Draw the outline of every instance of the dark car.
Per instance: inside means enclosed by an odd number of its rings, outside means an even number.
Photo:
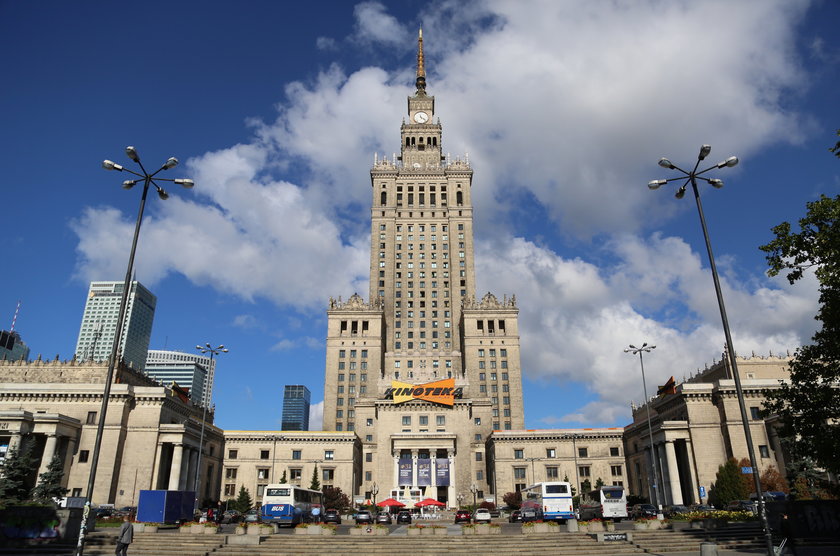
[[[397,523],[411,523],[412,521],[411,513],[407,510],[401,510],[397,515],[396,519]]]
[[[390,514],[386,512],[380,512],[376,517],[375,521],[379,524],[392,524],[392,518]]]
[[[247,523],[259,523],[261,520],[260,516],[259,511],[255,509],[251,509],[245,513],[243,521]]]
[[[653,517],[657,517],[657,509],[654,505],[650,504],[634,504],[630,512],[630,517],[634,519]]]
[[[109,508],[96,508],[95,515],[97,519],[110,518],[114,513],[113,508]]]
[[[670,518],[675,517],[681,515],[690,513],[689,508],[683,505],[673,505],[668,507],[664,513],[666,517]]]
[[[753,501],[747,500],[733,500],[724,508],[728,511],[739,511],[750,512],[755,513],[755,505]]]
[[[336,509],[327,509],[322,516],[322,523],[328,523],[341,524],[341,517],[339,511]]]
[[[471,512],[464,510],[457,510],[455,514],[455,518],[454,522],[457,524],[462,522],[471,523]]]
[[[369,524],[373,523],[373,517],[369,511],[365,510],[360,510],[355,514],[354,518],[356,524],[364,523]]]
[[[240,512],[236,510],[228,510],[223,513],[222,518],[222,523],[226,524],[231,523],[237,523],[243,518]]]
[[[517,522],[521,522],[522,518],[520,510],[515,510],[513,511],[512,511],[508,519],[509,522],[512,523]]]
[[[520,509],[520,521],[525,522],[531,522],[540,520],[541,518],[540,514],[535,509],[531,508],[527,508],[523,509]]]

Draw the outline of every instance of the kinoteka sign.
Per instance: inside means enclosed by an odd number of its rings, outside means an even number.
[[[393,399],[395,404],[404,403],[413,400],[420,400],[427,401],[444,405],[453,406],[455,398],[461,399],[463,392],[461,387],[455,387],[455,382],[454,378],[451,378],[419,385],[414,385],[397,381],[392,381],[392,387],[387,389],[382,397],[385,399]]]

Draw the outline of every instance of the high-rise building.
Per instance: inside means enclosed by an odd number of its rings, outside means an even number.
[[[91,282],[75,352],[76,358],[82,360],[107,361],[110,356],[117,324],[124,282]],[[139,282],[133,281],[128,297],[126,313],[121,337],[120,357],[125,363],[134,369],[143,371],[145,365],[151,334],[156,302],[156,297]]]
[[[203,406],[211,404],[216,360],[199,354],[162,350],[148,350],[144,373],[167,387],[173,382],[190,391],[190,397],[194,402]]]
[[[442,124],[436,116],[435,98],[427,94],[422,32],[418,41],[416,93],[408,98],[408,113],[400,128],[400,154],[389,159],[376,156],[370,173],[372,189],[370,278],[369,301],[354,293],[347,301],[329,300],[323,430],[355,431],[363,441],[364,461],[360,487],[368,493],[375,482],[381,494],[411,500],[426,496],[454,504],[456,497],[475,488],[481,499],[489,488],[484,443],[493,430],[524,429],[517,308],[514,296],[499,298],[489,293],[475,300],[472,188],[473,171],[466,157],[452,159],[442,150]]]
[[[0,333],[0,360],[8,360],[13,361],[28,360],[30,349],[22,340],[19,333],[15,331],[10,331],[2,330]]]
[[[282,418],[282,423],[281,428],[285,431],[309,431],[310,391],[305,385],[285,385],[284,392]]]

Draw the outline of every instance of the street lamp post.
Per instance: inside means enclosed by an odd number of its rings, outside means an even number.
[[[541,460],[541,458],[531,457],[530,458],[526,458],[530,461],[532,469],[532,484],[536,484],[537,482],[536,476],[535,473],[535,467],[534,462],[540,460]]]
[[[456,495],[456,500],[458,504],[458,509],[460,509],[462,505],[464,499],[464,495],[461,493],[460,493]]]
[[[375,481],[372,485],[371,490],[373,505],[375,508],[376,504],[376,497],[379,491],[378,485]]]
[[[83,556],[85,538],[87,530],[87,521],[90,511],[107,410],[114,371],[120,356],[119,350],[121,342],[122,331],[127,309],[127,301],[131,286],[135,255],[147,196],[150,185],[154,186],[160,198],[165,201],[169,196],[156,181],[171,182],[191,189],[195,183],[190,179],[171,179],[156,177],[160,172],[174,167],[179,163],[176,158],[170,157],[163,166],[150,175],[142,164],[134,146],[128,146],[125,150],[128,157],[139,165],[142,173],[135,172],[108,160],[102,162],[103,169],[129,173],[142,179],[124,181],[122,187],[128,190],[142,180],[144,184],[133,236],[120,304],[118,319],[115,326],[115,333],[108,365],[102,402],[100,410],[86,493],[86,502],[75,554],[79,556]]]
[[[271,469],[270,482],[274,483],[276,455],[276,443],[278,439],[278,435],[274,434],[270,435],[265,435],[265,440],[271,439],[273,443],[272,448],[272,465]]]
[[[575,472],[576,488],[578,496],[582,495],[580,482],[579,471],[577,456],[576,440],[577,436],[576,434],[572,434],[568,436],[572,439],[573,447],[573,452]]]
[[[653,490],[655,494],[658,511],[657,516],[659,519],[663,519],[662,510],[662,505],[660,493],[660,479],[663,475],[657,471],[657,463],[658,459],[655,454],[651,421],[650,402],[647,394],[646,383],[643,360],[643,352],[650,353],[656,346],[649,346],[645,341],[640,348],[631,344],[624,352],[639,356],[642,376],[645,404],[647,411],[647,422],[649,434],[649,438],[651,461],[653,469]]]
[[[478,490],[475,484],[473,483],[470,487],[470,491],[472,492],[474,501],[473,508],[473,513],[477,507],[477,490]]]
[[[203,396],[204,400],[200,433],[199,450],[196,469],[194,487],[196,499],[195,500],[195,508],[198,508],[200,497],[199,489],[202,466],[203,447],[206,418],[207,407],[211,401],[206,396],[206,387]],[[223,353],[228,353],[229,350],[222,345],[213,348],[210,343],[206,343],[205,346],[196,345],[196,349],[203,354],[210,353],[210,369],[207,369],[208,373],[212,369],[214,356]]]
[[[703,145],[693,169],[688,172],[676,166],[666,158],[661,158],[658,164],[664,168],[677,170],[684,175],[664,180],[654,180],[648,183],[648,187],[654,190],[669,182],[677,180],[685,180],[675,194],[679,200],[684,196],[688,183],[692,185],[711,268],[713,280],[726,341],[728,354],[731,364],[747,447],[758,501],[759,513],[763,528],[768,556],[773,556],[774,552],[772,535],[767,518],[765,503],[762,492],[758,467],[756,463],[755,452],[738,369],[736,355],[733,344],[718,275],[697,185],[697,179],[702,179],[717,189],[723,187],[723,181],[719,179],[710,179],[702,175],[711,170],[735,166],[739,162],[737,157],[732,156],[721,162],[698,172],[698,167],[711,151],[711,145]]]

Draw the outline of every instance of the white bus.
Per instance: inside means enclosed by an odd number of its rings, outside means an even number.
[[[521,491],[522,500],[521,509],[534,511],[538,519],[547,520],[563,520],[575,518],[571,490],[571,485],[567,482],[545,482],[537,483],[526,488]]]
[[[323,494],[319,491],[306,489],[288,484],[270,484],[265,487],[261,510],[261,521],[293,525],[303,522],[309,522],[313,520],[312,509],[317,508],[322,509],[323,503]]]
[[[594,518],[603,519],[610,519],[617,521],[628,517],[626,494],[625,490],[623,486],[607,486],[605,485],[582,496],[579,507],[580,515],[580,520],[589,520]]]

